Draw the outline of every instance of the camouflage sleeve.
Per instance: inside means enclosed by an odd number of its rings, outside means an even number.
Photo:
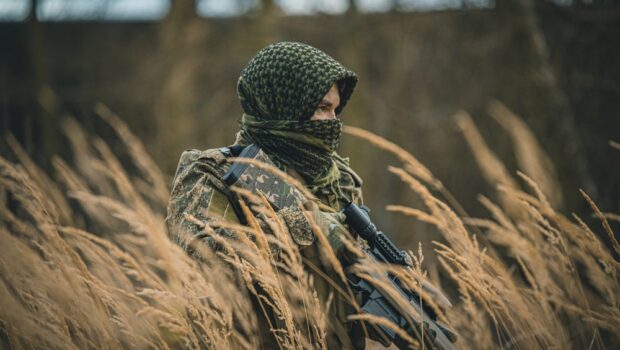
[[[350,201],[358,205],[363,205],[363,196],[361,188],[362,180],[350,167],[347,158],[342,158],[338,155],[337,160],[337,164],[341,172],[341,176],[339,180],[339,185],[343,192],[346,198],[340,204],[338,200],[330,200],[329,193],[325,199],[324,204],[330,204],[336,212],[327,212],[319,211],[313,212],[314,220],[317,225],[325,234],[332,248],[337,252],[341,250],[343,244],[340,236],[349,232],[344,224],[345,218],[343,214],[339,213],[345,203]],[[281,210],[278,213],[284,220],[294,241],[302,247],[312,245],[316,239],[310,224],[300,208],[295,206],[291,206]]]
[[[281,209],[278,213],[285,223],[294,242],[298,244],[301,247],[309,246],[316,240],[310,224],[304,214],[301,208],[295,206],[291,206]]]

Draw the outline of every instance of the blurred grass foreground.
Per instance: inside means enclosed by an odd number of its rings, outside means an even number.
[[[327,305],[321,305],[295,244],[281,231],[275,230],[274,236],[264,234],[259,227],[236,228],[239,238],[235,241],[213,236],[228,248],[216,256],[205,248],[205,262],[194,261],[168,239],[164,226],[165,207],[169,193],[168,182],[139,141],[120,119],[102,105],[96,110],[125,144],[126,155],[114,154],[106,143],[94,135],[87,135],[76,121],[67,118],[62,125],[75,155],[71,164],[56,156],[52,161],[55,172],[49,175],[38,168],[14,138],[6,139],[18,163],[0,157],[0,347],[10,349],[33,348],[258,348],[258,323],[250,298],[253,293],[275,310],[280,321],[271,328],[281,348],[330,348],[325,339]],[[456,119],[485,179],[494,190],[494,198],[478,198],[489,214],[482,218],[469,217],[435,175],[406,150],[363,129],[350,127],[345,131],[359,143],[368,143],[396,156],[400,163],[388,168],[422,200],[423,207],[391,205],[387,208],[436,227],[444,238],[426,255],[437,255],[440,265],[430,279],[448,293],[455,305],[439,317],[459,334],[458,347],[464,349],[612,349],[620,343],[620,287],[618,277],[620,247],[607,221],[620,219],[619,214],[603,213],[584,191],[582,195],[601,224],[589,228],[579,216],[565,217],[555,209],[562,201],[550,162],[525,123],[496,101],[491,107],[497,120],[510,131],[521,171],[514,177],[486,144],[469,115],[461,112]],[[413,271],[396,271],[414,289],[427,277],[422,250],[410,253],[417,266]],[[378,269],[394,271],[395,267],[358,265],[357,270],[368,277]],[[258,199],[247,196],[245,201],[257,211],[270,212]],[[276,257],[270,254],[267,242],[278,245],[281,253]],[[331,250],[318,239],[325,258],[333,258]],[[612,243],[610,248],[601,243],[598,235],[607,235]],[[411,338],[412,349],[421,346]],[[353,315],[371,322],[385,322]],[[213,231],[205,225],[207,236]]]

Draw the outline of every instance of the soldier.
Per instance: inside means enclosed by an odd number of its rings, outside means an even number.
[[[316,256],[317,243],[306,215],[310,215],[325,233],[336,254],[343,255],[342,243],[337,237],[344,232],[343,217],[338,211],[348,202],[362,204],[361,179],[349,166],[348,159],[340,157],[336,151],[342,131],[342,121],[338,118],[351,96],[357,82],[357,76],[325,53],[308,45],[295,42],[280,42],[261,49],[242,72],[237,85],[239,99],[244,112],[234,146],[257,145],[277,167],[300,180],[329,210],[319,210],[315,205],[309,213],[301,206],[287,206],[276,212],[285,223],[292,238],[306,256]],[[234,222],[240,219],[231,208],[229,191],[221,179],[231,166],[226,160],[230,148],[201,151],[185,151],[181,157],[175,177],[166,220],[170,234],[185,250],[192,250],[186,240],[180,238],[180,231],[193,233],[200,236],[201,229],[195,224],[185,219],[186,213],[208,222],[209,214],[218,213]],[[327,343],[330,348],[361,348],[365,342],[361,331],[345,320],[352,310],[340,300],[336,300],[331,309]],[[315,286],[324,299],[331,287],[326,282],[316,277]]]

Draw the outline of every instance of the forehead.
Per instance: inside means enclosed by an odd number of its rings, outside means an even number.
[[[338,86],[335,82],[331,87],[330,89],[324,97],[323,99],[331,101],[331,102],[340,100],[339,89],[338,91]]]

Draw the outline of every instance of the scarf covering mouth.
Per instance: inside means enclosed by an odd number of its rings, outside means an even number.
[[[335,111],[339,116],[352,94],[357,82],[357,76],[327,54],[309,45],[296,42],[279,42],[268,46],[257,53],[242,71],[237,86],[239,100],[245,114],[242,118],[240,135],[244,142],[257,144],[283,169],[291,165],[311,187],[329,187],[334,193],[341,193],[338,184],[340,174],[333,157],[338,146],[342,129],[342,122],[338,120],[310,120],[322,99],[334,84],[338,86],[340,102]]]
[[[241,136],[245,143],[254,143],[260,146],[279,167],[284,168],[291,166],[302,176],[307,183],[313,186],[323,186],[337,181],[340,175],[333,156],[338,146],[342,129],[342,122],[336,119],[330,120],[285,121],[270,120],[264,121],[252,116],[244,114],[241,121]]]

